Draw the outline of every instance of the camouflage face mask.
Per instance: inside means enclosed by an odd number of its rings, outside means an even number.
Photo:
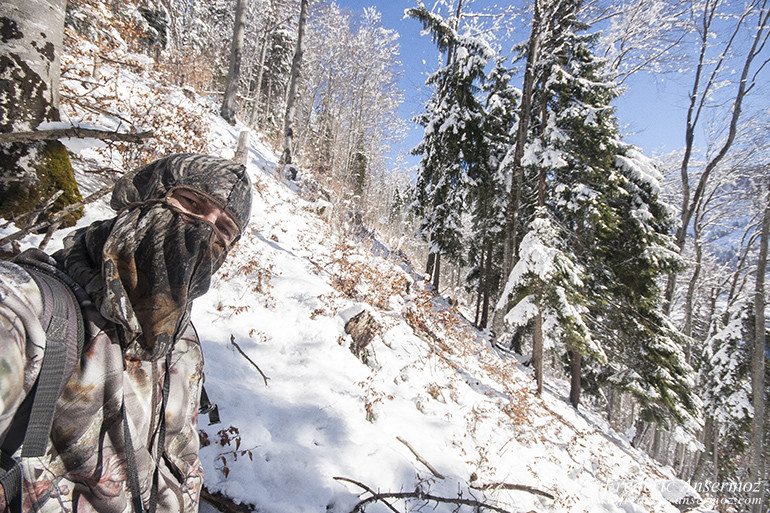
[[[81,242],[90,257],[89,269],[83,270],[83,258],[78,256],[76,240],[68,243],[64,260],[67,270],[92,295],[103,316],[121,327],[127,356],[137,359],[154,360],[164,357],[187,324],[192,300],[202,295],[208,290],[211,278],[224,261],[229,248],[242,234],[250,215],[251,187],[244,168],[230,161],[204,155],[178,154],[154,162],[141,169],[132,180],[122,180],[116,184],[111,204],[119,212],[116,218],[107,222],[97,223],[86,229]],[[227,225],[221,227],[169,203],[169,194],[180,188],[208,198],[227,215]]]

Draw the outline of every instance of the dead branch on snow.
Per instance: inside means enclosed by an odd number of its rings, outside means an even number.
[[[395,499],[415,499],[440,503],[453,504],[460,506],[469,506],[479,509],[477,510],[485,509],[499,513],[512,513],[508,511],[490,504],[471,499],[441,497],[417,491],[413,492],[379,492],[375,493],[371,488],[364,485],[353,480],[341,477],[334,477],[335,480],[347,481],[357,485],[373,495],[372,496],[362,500],[355,506],[351,513],[363,513],[365,505],[375,502],[390,498]],[[389,506],[392,511],[398,511],[390,505]]]
[[[445,477],[436,470],[430,463],[417,453],[417,452],[409,443],[399,436],[396,436],[397,440],[403,444],[411,451],[418,461],[427,467],[435,477],[441,479],[445,479]]]
[[[230,340],[232,345],[238,350],[241,355],[249,361],[258,371],[263,378],[265,385],[268,386],[268,378],[262,371],[259,367],[239,346],[235,341],[235,337],[231,333],[231,338]]]

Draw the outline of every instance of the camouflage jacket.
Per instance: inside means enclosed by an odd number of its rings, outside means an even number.
[[[125,404],[144,504],[148,507],[155,470],[159,470],[157,512],[197,512],[203,474],[198,455],[197,415],[202,378],[203,360],[199,342],[192,326],[175,342],[170,367],[164,454],[160,461],[156,461],[162,393],[166,370],[165,360],[142,361],[125,358],[118,340],[115,325],[104,319],[91,304],[82,305],[86,336],[85,348],[80,361],[57,403],[48,449],[44,457],[23,459],[23,510],[39,512],[132,512],[131,495],[128,488],[125,443],[121,405]],[[28,273],[14,263],[0,262],[0,443],[5,437],[14,414],[36,380],[45,343],[45,333],[38,320],[43,309],[41,293]],[[5,510],[4,494],[0,493],[0,511]]]

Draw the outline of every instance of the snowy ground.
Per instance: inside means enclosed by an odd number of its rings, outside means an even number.
[[[563,383],[548,382],[543,397],[535,396],[532,379],[512,357],[498,352],[444,303],[426,294],[422,282],[404,269],[405,263],[373,255],[370,242],[358,240],[324,201],[309,201],[300,184],[279,178],[272,150],[253,138],[247,167],[254,183],[254,205],[250,227],[204,298],[197,300],[192,315],[203,344],[207,390],[212,401],[218,403],[222,424],[211,426],[201,416],[201,434],[208,444],[201,451],[208,489],[270,513],[328,512],[346,513],[371,494],[342,477],[365,485],[376,492],[417,492],[447,499],[483,502],[509,512],[678,512],[669,502],[695,492],[613,432],[599,413],[570,408]],[[350,351],[351,337],[345,333],[345,321],[367,309],[381,327],[363,362]],[[231,157],[239,130],[211,113],[209,152]],[[429,501],[425,496],[412,499],[388,499],[397,511],[457,512],[458,504]],[[105,201],[89,205],[79,227],[112,214]],[[81,141],[69,147],[87,158],[100,159]],[[83,173],[79,177],[85,191],[100,185]],[[391,511],[379,501],[366,507],[369,512]],[[48,249],[54,252],[61,244],[61,231]],[[24,243],[35,244],[41,239],[32,235]],[[476,511],[470,505],[459,511]],[[13,231],[6,226],[0,236]]]

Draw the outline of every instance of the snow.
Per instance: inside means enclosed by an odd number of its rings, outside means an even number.
[[[257,511],[348,513],[366,493],[354,484],[334,477],[353,479],[381,492],[416,491],[449,498],[473,498],[510,511],[569,512],[678,512],[669,502],[692,492],[671,471],[634,449],[624,435],[614,432],[600,412],[582,406],[578,412],[568,404],[565,382],[547,381],[543,397],[535,395],[529,371],[510,356],[492,348],[488,340],[443,301],[428,294],[420,277],[383,252],[373,252],[374,243],[349,235],[343,227],[318,216],[317,204],[302,197],[300,187],[279,177],[276,154],[259,138],[252,137],[246,166],[254,184],[253,211],[249,227],[204,297],[196,300],[192,315],[203,345],[207,394],[218,405],[222,423],[211,427],[202,415],[199,428],[209,443],[200,450],[208,489],[256,507]],[[344,328],[347,321],[362,310],[370,311],[381,327],[363,363],[348,348],[352,340]],[[232,127],[214,114],[216,108],[199,97],[209,115],[210,152],[231,157],[241,126]],[[112,215],[106,199],[87,206],[78,227]],[[554,497],[501,488],[482,491],[479,487],[498,483],[526,484]],[[551,271],[554,258],[541,254],[532,260],[540,276]],[[437,512],[469,511],[473,508],[430,502],[427,507]],[[100,185],[78,170],[83,189],[95,189]],[[71,145],[70,150],[85,152],[92,158],[105,158],[83,146]],[[59,231],[48,249],[58,250],[65,232]],[[411,498],[407,511],[427,505],[426,501]],[[367,512],[388,511],[379,503],[368,506]],[[27,245],[39,243],[41,236],[33,235],[24,240]],[[420,459],[429,463],[444,477],[437,477]],[[2,227],[0,237],[14,231],[11,227]],[[124,88],[152,86],[130,82]],[[393,500],[402,511],[405,504]]]

